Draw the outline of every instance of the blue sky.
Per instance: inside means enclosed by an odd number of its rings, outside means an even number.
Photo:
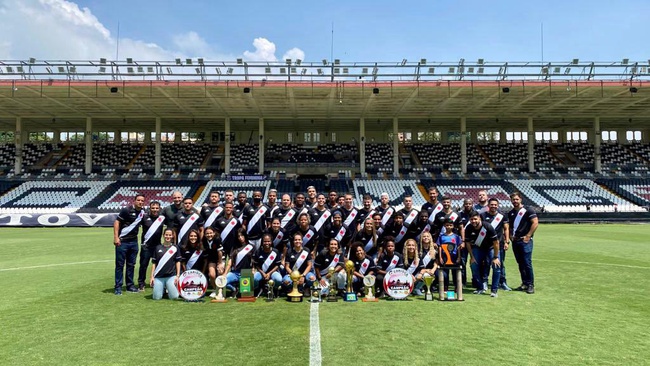
[[[623,58],[648,62],[650,52],[646,51],[646,18],[650,11],[650,2],[646,1],[498,1],[328,1],[200,1],[50,0],[0,0],[0,32],[7,36],[0,43],[0,59],[26,59],[33,56],[42,59],[94,59],[100,57],[115,58],[118,21],[120,25],[120,59],[128,57],[171,60],[175,56],[230,60],[241,57],[252,60],[270,60],[302,54],[304,60],[317,62],[330,56],[332,22],[334,26],[334,57],[346,61],[416,61],[423,57],[433,61],[457,61],[460,57],[472,62],[481,57],[488,61],[538,61],[542,60],[541,41],[541,24],[544,28],[544,61],[568,61],[576,57],[586,61],[619,61]]]

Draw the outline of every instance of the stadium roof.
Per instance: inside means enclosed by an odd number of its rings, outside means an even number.
[[[53,117],[58,128],[81,128],[86,117],[93,117],[93,130],[113,129],[124,121],[136,129],[153,129],[155,116],[163,119],[164,129],[194,130],[223,129],[224,119],[230,117],[235,130],[244,119],[253,126],[261,116],[265,119],[267,128],[290,131],[310,122],[314,129],[357,130],[359,118],[365,118],[367,129],[391,130],[393,117],[399,118],[400,129],[411,129],[429,124],[435,129],[458,130],[460,117],[467,117],[467,129],[496,123],[525,130],[528,116],[534,119],[535,129],[563,128],[568,124],[577,128],[592,128],[594,117],[600,117],[603,128],[625,128],[647,124],[650,120],[650,88],[645,74],[639,75],[638,71],[648,72],[626,62],[612,71],[601,65],[602,73],[594,73],[593,63],[581,65],[575,60],[558,71],[552,63],[535,65],[505,65],[516,71],[505,74],[503,65],[482,62],[472,65],[449,64],[434,64],[421,60],[417,65],[339,64],[326,66],[300,63],[250,65],[240,60],[231,65],[224,63],[219,72],[207,73],[207,62],[194,60],[196,75],[187,74],[188,60],[179,60],[173,65],[140,63],[131,60],[119,71],[105,74],[107,66],[119,70],[120,64],[104,61],[102,73],[88,72],[89,65],[46,63],[48,72],[39,73],[37,65],[24,62],[6,68],[14,73],[0,80],[0,126],[13,126],[16,117],[22,117],[26,125],[41,129],[51,129]],[[278,76],[274,70],[283,65],[286,76]],[[426,74],[425,68],[448,70]],[[265,70],[248,74],[255,67]],[[313,69],[318,70],[317,77],[311,76]],[[235,68],[246,70],[238,74]],[[477,75],[479,68],[487,69]],[[58,68],[60,74],[51,73]]]

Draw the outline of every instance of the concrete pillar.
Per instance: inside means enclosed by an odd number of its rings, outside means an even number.
[[[22,167],[23,159],[22,124],[22,117],[16,117],[15,136],[14,134],[15,142],[15,164],[14,168],[15,174],[20,174]]]
[[[441,144],[446,145],[448,142],[448,131],[444,130],[441,130]]]
[[[396,176],[399,174],[399,147],[398,124],[398,118],[394,116],[393,121],[393,175]]]
[[[460,117],[460,139],[461,161],[461,169],[462,173],[467,174],[467,144],[466,117]]]
[[[602,137],[601,135],[600,118],[595,116],[594,121],[594,125],[593,129],[594,131],[593,135],[594,153],[594,171],[597,173],[601,173],[602,169],[601,162],[601,143]]]
[[[534,153],[535,135],[533,125],[533,118],[529,117],[527,122],[528,150],[528,172],[535,172],[534,159]]]
[[[178,131],[175,131],[175,136],[174,143],[180,143],[182,142],[182,138],[181,134],[182,134],[180,130],[176,130]]]
[[[85,135],[84,134],[85,140],[85,168],[84,170],[85,174],[90,174],[92,171],[92,152],[93,148],[92,131],[93,131],[92,124],[92,118],[87,116],[86,120]]]
[[[57,144],[61,142],[60,135],[61,131],[57,129],[53,131],[53,137],[52,142],[53,144]]]
[[[114,131],[114,143],[116,144],[120,144],[122,142],[121,133],[123,131],[119,130],[115,130],[117,131]]]
[[[258,129],[259,133],[258,140],[258,148],[259,154],[258,152],[259,160],[259,174],[263,174],[264,172],[264,167],[265,163],[264,158],[264,149],[265,143],[264,145],[265,137],[265,131],[264,118],[259,118],[259,125]]]
[[[156,116],[155,123],[155,160],[154,166],[155,170],[155,174],[160,174],[161,170],[161,133],[161,118]]]
[[[359,156],[359,160],[360,172],[362,175],[366,173],[366,156],[365,145],[366,141],[365,130],[365,119],[361,117],[359,122],[360,133]]]
[[[228,117],[226,118],[225,119],[225,141],[224,154],[224,158],[225,164],[224,162],[225,172],[226,174],[230,174],[230,155],[231,139],[230,132],[231,134],[230,127],[230,118]]]

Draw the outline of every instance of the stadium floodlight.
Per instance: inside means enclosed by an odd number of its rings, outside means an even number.
[[[369,74],[368,73],[368,68],[366,67],[365,66],[362,70],[362,74],[365,75]]]
[[[300,66],[301,65],[302,61],[301,59],[296,59],[296,65]]]
[[[100,58],[100,64],[105,65],[107,63],[107,59],[105,58]]]
[[[477,73],[478,74],[484,74],[484,67],[479,67]]]
[[[29,57],[29,62],[30,64],[34,64],[36,61],[36,59],[32,57],[30,59]]]
[[[433,67],[429,67],[428,69],[428,73],[430,74],[434,74],[435,72],[435,68]]]
[[[76,73],[76,66],[71,66],[69,69],[70,73]]]
[[[554,67],[553,73],[555,74],[559,74],[561,71],[561,67]]]
[[[291,67],[290,69],[292,74],[296,74],[297,73],[297,69],[295,67]]]
[[[455,71],[455,67],[449,67],[448,69],[448,73],[451,74],[453,74]]]
[[[629,61],[629,59],[627,58],[623,58],[621,64],[624,65],[628,65]]]
[[[154,73],[154,68],[150,66],[148,67],[147,68],[147,72],[150,73]]]
[[[242,65],[243,64],[243,60],[242,58],[238,58],[237,57],[236,62],[238,65]]]
[[[425,58],[421,58],[420,63],[420,65],[426,65],[427,63],[427,59]]]
[[[344,74],[348,74],[349,72],[349,68],[345,67],[344,66],[343,71]]]
[[[133,59],[131,58],[127,58],[126,60],[127,64],[131,64],[133,63]]]
[[[405,66],[407,63],[408,61],[405,57],[401,62],[401,66]]]
[[[305,68],[304,67],[301,71],[301,75],[305,75],[307,73],[307,69]]]
[[[137,68],[137,72],[140,73],[144,73],[144,70],[142,66],[138,66]]]
[[[320,68],[317,69],[317,74],[319,75],[323,75],[323,70]]]
[[[479,58],[477,62],[479,64],[477,65],[482,65],[484,64],[484,60],[483,58]]]
[[[233,72],[235,70],[231,67],[228,68],[226,73],[229,75],[231,75]]]
[[[335,65],[340,65],[340,59],[335,59],[334,62]]]
[[[267,74],[271,74],[272,72],[271,67],[265,67],[265,73]]]
[[[336,67],[338,68],[334,68],[334,72],[335,74],[339,74],[340,72],[340,68]]]
[[[282,74],[286,74],[286,68],[282,67],[280,69],[280,73]]]
[[[129,74],[133,74],[134,72],[134,68],[132,67],[127,67],[127,71]]]
[[[570,74],[571,70],[571,68],[569,67],[567,67],[564,72],[564,75],[566,75]]]
[[[467,73],[472,74],[474,73],[474,67],[468,67],[468,69]]]
[[[195,67],[196,74],[200,75],[201,73],[201,69],[197,67],[196,69]]]
[[[173,74],[172,68],[168,67],[166,69],[169,75],[170,73],[170,75]]]
[[[186,60],[186,64],[188,65],[192,65],[193,63],[193,62],[191,58],[187,58]]]
[[[291,65],[292,61],[293,60],[289,58],[288,57],[285,61],[287,65]]]
[[[46,67],[46,71],[50,74],[54,73],[53,72],[51,68],[52,67]],[[101,69],[103,68],[100,68],[100,72],[102,72]]]
[[[180,58],[176,58],[175,61],[176,65],[182,65],[182,62]]]
[[[58,66],[58,72],[60,73],[64,73],[66,72],[65,67],[61,66]]]
[[[325,59],[323,59],[322,62],[323,66],[327,66],[328,65],[328,61]]]
[[[573,59],[571,64],[574,65],[580,64],[579,63],[579,59],[577,58],[575,58]]]
[[[13,67],[9,66],[7,66],[6,69],[7,73],[13,73]]]
[[[199,65],[203,65],[204,63],[204,59],[202,58],[198,58],[197,61]]]
[[[218,75],[221,75],[222,74],[220,68],[216,67],[215,70]]]

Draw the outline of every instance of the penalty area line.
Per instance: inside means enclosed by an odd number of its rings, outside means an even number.
[[[311,303],[310,308],[310,349],[309,366],[320,366],[322,361],[321,352],[320,330],[319,321],[319,303]]]
[[[611,263],[593,262],[577,261],[561,260],[539,259],[534,259],[537,261],[557,262],[562,263],[573,264],[596,265],[605,266],[618,267],[638,269],[650,269],[650,267],[638,266],[632,265],[628,265]]]
[[[63,263],[50,264],[44,265],[28,266],[22,267],[4,268],[0,268],[0,272],[9,271],[13,271],[29,269],[33,269],[44,268],[64,266],[77,265],[91,264],[104,263],[112,262],[115,260],[98,260],[96,261],[73,262]]]

